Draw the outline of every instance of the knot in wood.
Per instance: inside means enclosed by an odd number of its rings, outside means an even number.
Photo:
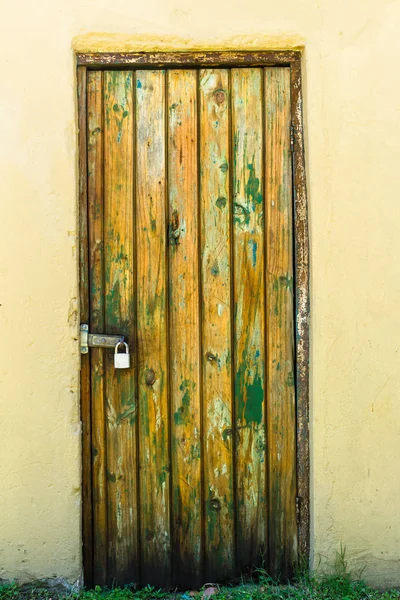
[[[221,509],[221,503],[219,499],[217,498],[212,498],[210,502],[211,508],[216,511],[220,511]]]
[[[146,385],[151,386],[153,385],[156,379],[155,372],[153,369],[149,369],[146,374],[145,379]]]
[[[216,90],[214,93],[214,97],[217,104],[223,104],[225,101],[226,95],[224,91],[222,90]]]

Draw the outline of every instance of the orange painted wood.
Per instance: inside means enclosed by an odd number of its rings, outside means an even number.
[[[231,289],[231,229],[230,208],[231,204],[230,181],[230,107],[229,72],[225,69],[200,70],[200,188],[202,293],[202,324],[203,348],[202,357],[203,397],[205,528],[205,577],[208,582],[223,578],[228,579],[235,574],[235,523],[233,453],[232,388]]]
[[[141,583],[168,587],[171,577],[170,486],[170,422],[167,323],[167,243],[166,158],[165,73],[161,71],[136,71],[136,172],[137,176],[136,231],[137,278],[138,376],[139,422],[140,500],[141,557],[142,564]]]
[[[176,585],[186,588],[201,586],[202,560],[201,544],[202,530],[201,441],[201,382],[200,378],[201,342],[199,311],[199,240],[198,203],[197,74],[195,70],[187,71],[169,71],[167,80],[168,152],[169,300],[170,395],[171,417],[172,508],[173,562],[174,580]]]
[[[290,68],[265,68],[265,83],[266,195],[267,301],[267,364],[268,422],[269,512],[269,571],[272,576],[286,578],[292,576],[294,563],[297,559],[296,486],[296,427],[293,310],[293,232],[290,136],[291,117]]]
[[[266,410],[265,377],[265,283],[263,157],[262,78],[262,69],[232,69],[232,123],[233,147],[233,215],[234,339],[235,413],[237,435],[236,462],[237,552],[238,564],[242,570],[250,569],[255,565],[261,565],[265,559],[267,542],[266,451],[265,426]]]
[[[135,265],[133,228],[134,206],[134,166],[133,143],[134,130],[133,73],[128,71],[122,72],[105,71],[104,76],[104,253],[105,325],[106,333],[125,335],[133,348],[135,337],[135,286],[134,271]],[[113,351],[106,351],[105,367],[107,458],[108,552],[108,585],[116,580],[119,585],[138,580],[138,567],[139,563],[138,544],[137,411],[135,368],[124,370],[115,370]]]

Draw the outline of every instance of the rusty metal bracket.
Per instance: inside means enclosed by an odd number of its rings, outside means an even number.
[[[87,354],[89,350],[89,347],[112,348],[115,349],[116,345],[120,343],[125,343],[125,339],[124,336],[115,335],[99,334],[93,334],[89,333],[89,326],[86,324],[81,324],[80,328],[81,336],[81,354]]]

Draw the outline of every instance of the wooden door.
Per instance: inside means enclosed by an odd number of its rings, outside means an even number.
[[[91,509],[85,511],[87,584],[133,583],[192,588],[207,582],[224,582],[262,565],[273,576],[289,577],[297,556],[296,491],[296,446],[293,299],[293,259],[290,71],[289,67],[88,71],[84,91],[86,95],[87,185],[87,216],[88,296],[85,300],[91,333],[124,334],[129,343],[133,367],[116,371],[111,350],[92,349],[81,384],[87,408],[83,413],[87,452],[84,484]]]

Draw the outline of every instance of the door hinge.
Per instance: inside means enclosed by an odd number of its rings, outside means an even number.
[[[293,153],[294,151],[294,127],[293,123],[291,123],[290,128],[290,152]]]
[[[296,517],[296,521],[298,525],[300,522],[301,501],[301,498],[297,496],[296,497],[295,501]]]
[[[81,336],[80,339],[80,349],[82,354],[87,354],[89,347],[111,348],[115,348],[117,344],[125,343],[125,339],[124,336],[101,334],[93,334],[89,333],[89,328],[87,324],[81,324],[80,329]]]

